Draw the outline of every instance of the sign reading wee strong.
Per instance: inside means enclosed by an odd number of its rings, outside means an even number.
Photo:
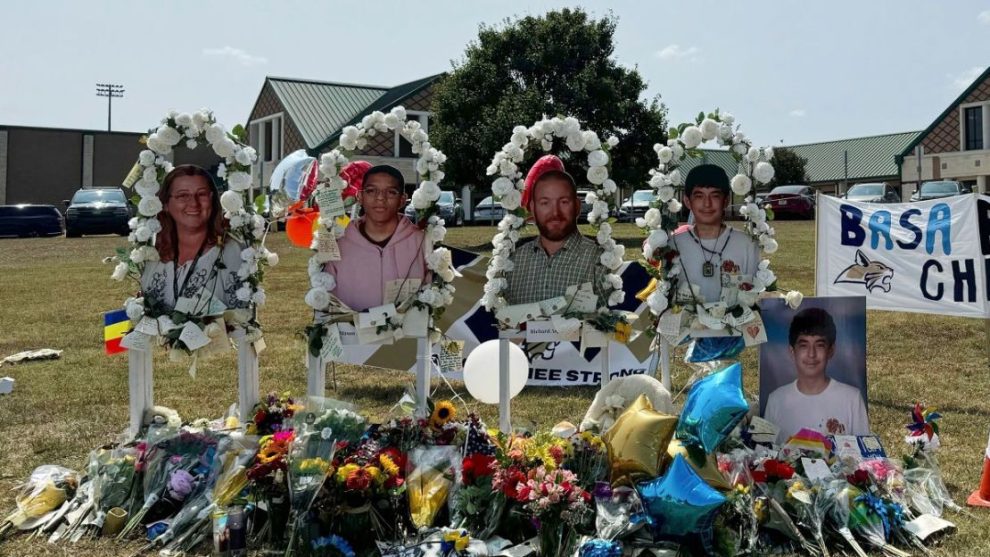
[[[818,203],[816,285],[817,295],[834,296],[864,295],[870,309],[932,313],[981,318],[990,318],[990,197],[973,194],[914,203],[888,204],[859,203],[821,196]]]

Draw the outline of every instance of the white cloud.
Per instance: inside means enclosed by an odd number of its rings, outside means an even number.
[[[978,19],[980,23],[985,24],[990,24],[990,10],[986,10],[978,13]]]
[[[805,109],[801,108],[795,108],[788,113],[792,117],[799,117],[797,118],[803,117],[807,114],[806,113]]]
[[[229,59],[246,67],[265,64],[268,62],[267,58],[252,55],[244,50],[238,48],[232,47],[228,45],[221,48],[206,48],[202,51],[204,55],[213,57]]]
[[[961,92],[967,88],[981,74],[986,70],[986,66],[976,66],[954,76],[950,76],[952,88],[959,92]]]
[[[657,57],[663,60],[675,60],[693,57],[700,52],[698,48],[694,46],[690,46],[685,48],[677,44],[671,44],[656,52]]]

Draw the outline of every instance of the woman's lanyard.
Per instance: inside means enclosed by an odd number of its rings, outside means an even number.
[[[192,276],[196,270],[198,262],[203,253],[207,243],[205,237],[189,269],[186,273],[180,289],[178,278],[179,273],[178,256],[178,249],[176,249],[176,255],[174,260],[173,283],[173,303],[177,303],[182,293],[184,293]]]

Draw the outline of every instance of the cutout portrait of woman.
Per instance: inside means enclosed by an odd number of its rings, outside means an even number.
[[[229,308],[244,307],[248,302],[238,300],[236,294],[239,284],[237,273],[241,265],[241,245],[226,235],[227,225],[220,203],[220,195],[211,175],[203,168],[193,165],[179,165],[167,174],[158,193],[163,209],[157,216],[162,229],[156,235],[155,245],[160,260],[147,263],[141,276],[141,285],[146,307],[157,309],[159,314],[175,309],[191,315],[206,315],[214,298]]]

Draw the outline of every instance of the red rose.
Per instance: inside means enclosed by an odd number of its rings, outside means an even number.
[[[785,480],[791,479],[795,473],[794,468],[786,463],[776,460],[768,460],[764,462],[764,469],[766,476],[766,481]]]

